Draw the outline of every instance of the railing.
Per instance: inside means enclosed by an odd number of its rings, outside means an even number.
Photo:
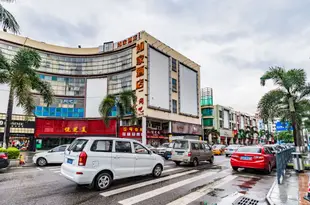
[[[290,160],[292,157],[292,153],[294,150],[294,148],[290,148],[288,149],[287,149],[277,153],[276,156],[276,162],[277,178],[278,184],[282,184],[281,183],[283,179],[285,174],[285,170],[287,166],[287,164]]]

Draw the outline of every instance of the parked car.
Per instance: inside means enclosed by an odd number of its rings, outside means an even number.
[[[164,166],[164,161],[162,157],[154,153],[139,142],[135,140],[122,138],[102,137],[83,137],[75,139],[65,152],[65,160],[61,167],[61,174],[66,178],[74,182],[79,185],[91,185],[100,190],[108,189],[113,180],[131,177],[135,176],[151,174],[155,177],[160,177]]]
[[[0,169],[3,168],[5,168],[9,166],[9,163],[8,154],[3,152],[0,152]]]
[[[163,156],[169,146],[169,143],[164,143],[157,148],[156,149],[158,154],[162,156]]]
[[[167,147],[166,150],[163,156],[166,160],[170,159],[171,158],[171,154],[173,146],[173,143],[169,143],[168,149]]]
[[[224,145],[213,145],[212,147],[212,151],[214,155],[222,155],[224,153],[225,149],[226,146]]]
[[[200,161],[208,161],[213,164],[214,158],[211,148],[207,143],[207,142],[196,140],[174,140],[173,142],[173,146],[172,150],[171,159],[173,161],[178,165],[183,162],[184,163],[190,163],[194,166],[198,165]]]
[[[69,144],[65,144],[56,147],[50,150],[42,152],[36,153],[33,157],[33,163],[39,166],[45,166],[48,164],[59,164],[63,163],[64,159],[64,153],[67,148],[68,148]]]
[[[242,146],[240,145],[230,145],[224,149],[226,157],[230,156],[232,154],[236,151],[237,151],[238,148]]]
[[[154,153],[158,154],[158,152],[157,148],[153,147],[153,146],[148,144],[148,145],[145,146]]]
[[[240,147],[237,151],[232,154],[230,162],[233,169],[233,170],[237,171],[239,167],[240,168],[250,168],[259,170],[263,170],[267,173],[271,173],[272,169],[276,166],[276,161],[275,156],[272,152],[271,148],[267,146],[247,146],[243,147]]]

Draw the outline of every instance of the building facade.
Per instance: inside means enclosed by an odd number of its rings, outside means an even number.
[[[138,99],[137,104],[138,128],[142,128],[141,139],[146,144],[148,133],[156,133],[159,137],[151,140],[159,143],[174,135],[196,135],[201,136],[200,97],[200,66],[147,33],[143,31],[117,42],[107,42],[97,47],[91,48],[70,48],[53,45],[23,37],[9,34],[4,32],[0,32],[0,51],[10,60],[22,46],[34,49],[39,53],[42,59],[40,68],[36,70],[38,75],[41,79],[50,83],[54,93],[54,102],[48,107],[38,93],[34,92],[35,104],[34,114],[38,118],[71,119],[100,118],[98,111],[99,104],[107,94],[117,94],[124,90],[134,90]],[[122,128],[121,137],[138,137],[130,132],[125,133]],[[14,106],[13,113],[23,113],[21,108]],[[121,122],[121,126],[131,126],[128,119]],[[116,115],[116,108],[109,113],[112,118]]]

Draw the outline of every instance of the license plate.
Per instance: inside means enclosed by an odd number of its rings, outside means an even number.
[[[171,158],[171,155],[167,155],[167,158]]]
[[[73,159],[67,159],[67,163],[70,164],[74,163],[73,162]]]
[[[240,158],[242,159],[240,160],[251,160],[252,158],[253,157],[244,156]]]
[[[178,152],[178,155],[183,155],[183,153]]]
[[[233,151],[233,149],[228,150],[231,151]]]

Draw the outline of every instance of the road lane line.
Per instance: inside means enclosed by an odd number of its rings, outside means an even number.
[[[225,184],[237,178],[237,176],[235,176],[229,175],[219,180],[209,184],[198,190],[182,197],[166,205],[186,205],[202,197],[210,192],[214,189],[220,187]]]
[[[171,169],[165,170],[161,173],[164,173],[162,174],[167,173],[179,170],[183,170],[185,168],[173,168]]]
[[[165,165],[164,168],[168,168],[175,167],[174,165]]]
[[[62,171],[54,171],[54,173],[60,173]]]
[[[193,170],[189,171],[172,175],[167,176],[152,180],[128,186],[113,190],[101,193],[99,194],[101,195],[105,197],[106,197],[121,193],[135,189],[150,185],[160,182],[168,180],[179,177],[189,174],[194,173],[199,171],[197,170]]]
[[[43,171],[43,169],[38,167],[37,166],[37,170],[42,171]]]
[[[48,170],[52,171],[59,170],[62,168],[58,167],[60,168],[54,168]]]
[[[194,177],[171,184],[145,193],[120,201],[118,203],[125,205],[130,205],[135,204],[139,202],[143,201],[156,196],[167,192],[180,187],[194,182],[207,177],[219,173],[217,172],[208,172],[195,177]]]

